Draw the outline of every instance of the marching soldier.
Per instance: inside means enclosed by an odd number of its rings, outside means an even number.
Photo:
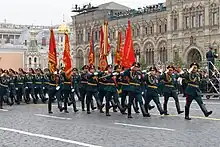
[[[87,78],[88,70],[88,66],[86,65],[85,64],[82,68],[83,71],[81,72],[80,79],[79,89],[81,102],[82,111],[85,111],[85,100],[87,88],[87,82],[88,84]]]
[[[149,108],[148,107],[150,103],[151,100],[153,100],[157,106],[158,109],[161,115],[165,114],[164,113],[163,109],[162,108],[161,104],[159,100],[159,94],[156,79],[157,81],[156,77],[156,73],[157,71],[156,67],[151,67],[150,70],[150,72],[145,75],[144,80],[146,82],[147,86],[147,93],[145,99],[145,106],[147,114],[147,117],[150,117],[150,113],[149,115],[148,110]]]
[[[25,73],[22,68],[19,68],[16,80],[17,82],[16,81],[16,86],[17,90],[16,91],[18,99],[20,102],[22,101],[22,97],[24,94],[24,90],[25,76],[24,78],[25,74]],[[27,103],[28,104],[30,100],[28,101],[24,95],[24,98],[25,103]]]
[[[174,84],[175,84],[174,81],[173,73],[175,69],[173,66],[168,66],[167,69],[167,71],[163,73],[161,77],[160,78],[164,83],[163,89],[162,89],[164,97],[164,115],[169,115],[167,111],[167,106],[169,98],[169,97],[173,97],[175,101],[176,107],[178,114],[180,114],[184,112],[185,111],[181,111],[178,97],[176,88]]]
[[[69,98],[71,91],[71,77],[68,77],[65,72],[63,67],[62,70],[60,74],[60,82],[61,82],[60,84],[61,94],[63,94],[64,103],[64,107],[61,109],[63,109],[65,113],[70,113],[67,111],[68,99]]]
[[[71,100],[71,105],[72,103],[74,112],[78,112],[79,111],[76,106],[75,94],[75,92],[79,99],[80,99],[78,88],[79,80],[80,82],[80,76],[76,73],[78,72],[77,68],[73,68],[72,72],[73,70],[72,79],[72,83],[71,90],[72,88],[70,96]]]
[[[8,86],[9,80],[6,72],[1,69],[2,75],[1,73],[0,82],[0,109],[3,109],[3,104],[5,95],[6,96],[8,96]],[[12,101],[11,103],[10,100],[7,100],[7,103],[10,105],[12,105]]]
[[[87,114],[91,114],[90,109],[91,104],[93,99],[93,95],[95,97],[99,110],[103,108],[103,106],[100,100],[99,101],[98,92],[98,79],[99,73],[97,72],[95,72],[95,68],[94,65],[90,65],[89,70],[87,77],[88,82],[87,87],[86,101],[87,107]]]
[[[59,77],[57,79],[57,75],[56,73],[52,73],[48,70],[50,69],[46,69],[44,70],[45,74],[44,79],[45,81],[44,82],[46,87],[48,91],[48,97],[49,95],[48,104],[48,113],[50,114],[54,113],[52,111],[52,102],[55,96],[56,96],[57,90],[56,91],[57,84],[57,80]]]
[[[28,73],[26,74],[25,79],[25,96],[28,101],[30,98],[30,94],[33,100],[33,103],[36,104],[37,104],[38,99],[37,98],[36,96],[35,98],[34,89],[34,83],[35,79],[34,78],[34,74],[35,74],[33,69],[31,68],[30,68]]]
[[[38,100],[39,99],[38,94],[40,97],[42,102],[45,103],[46,103],[47,100],[44,95],[43,89],[44,85],[43,86],[44,82],[44,77],[42,73],[41,69],[36,69],[36,74],[34,80],[35,78],[34,89],[35,96]]]
[[[131,107],[133,103],[134,99],[137,99],[139,103],[143,116],[146,117],[147,115],[144,105],[143,106],[142,93],[143,77],[141,72],[138,71],[140,64],[138,63],[134,63],[132,67],[130,69],[123,71],[125,72],[121,74],[124,76],[127,76],[129,79],[129,94],[128,111],[128,118],[132,118],[131,113]]]
[[[207,111],[207,110],[204,103],[203,102],[200,89],[199,88],[200,76],[198,72],[199,65],[196,63],[192,63],[188,72],[183,74],[184,77],[188,80],[188,84],[186,90],[186,97],[185,114],[185,119],[187,120],[191,120],[191,118],[189,116],[189,112],[190,106],[193,100],[195,100],[198,104],[206,117],[207,117],[212,114],[212,111]]]
[[[16,82],[17,79],[16,78],[15,71],[11,69],[9,69],[9,86],[8,84],[9,88],[8,86],[9,90],[9,97],[13,103],[14,101],[18,104],[20,104],[20,101],[17,96],[16,90],[16,86],[15,85],[17,81]]]

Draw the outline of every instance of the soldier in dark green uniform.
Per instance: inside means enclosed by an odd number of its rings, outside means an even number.
[[[71,81],[71,77],[68,77],[65,72],[63,67],[62,70],[60,74],[60,88],[61,92],[63,95],[64,101],[64,105],[63,109],[65,113],[70,113],[67,111],[68,99],[69,98],[71,91],[71,86],[72,82]]]
[[[207,111],[207,110],[204,103],[203,102],[200,89],[199,90],[200,76],[198,72],[199,65],[196,63],[192,63],[188,72],[183,74],[182,75],[187,79],[188,83],[186,90],[186,97],[185,114],[185,119],[187,120],[191,120],[191,118],[189,116],[189,112],[190,106],[193,100],[195,100],[198,104],[206,117],[207,117],[212,114],[212,111]]]
[[[80,97],[78,91],[79,93],[78,88],[78,87],[80,79],[80,77],[77,72],[78,72],[77,68],[73,68],[72,72],[72,76],[71,80],[72,80],[71,92],[70,96],[71,100],[71,103],[69,103],[73,105],[73,108],[74,112],[78,112],[78,110],[76,106],[75,94],[75,92],[79,99]]]
[[[7,74],[8,73],[5,73],[2,69],[1,71],[2,73],[0,79],[0,109],[3,109],[4,96],[6,96],[7,95],[8,97],[8,90],[9,78]],[[11,102],[9,101],[6,103],[11,104]]]
[[[16,91],[16,85],[15,87],[16,82],[16,78],[15,71],[13,69],[9,69],[9,86],[8,84],[9,88],[8,86],[9,90],[9,97],[13,103],[16,102],[16,104],[20,104],[20,100],[19,102]]]
[[[94,65],[90,65],[89,67],[89,71],[87,75],[87,79],[88,81],[86,98],[87,110],[87,114],[91,114],[90,109],[90,107],[93,97],[94,96],[96,100],[98,108],[99,108],[99,110],[103,108],[103,105],[100,100],[98,96],[98,79],[99,73],[97,72],[95,72],[95,68]]]
[[[140,68],[140,64],[138,63],[134,63],[132,67],[130,69],[123,71],[125,72],[120,75],[127,76],[129,79],[129,94],[128,111],[128,118],[132,118],[131,113],[131,107],[133,103],[133,100],[136,99],[138,100],[143,116],[146,117],[147,115],[143,102],[142,97],[142,92],[143,78],[142,73],[137,70]]]
[[[42,73],[41,69],[36,69],[35,79],[34,77],[35,81],[34,86],[34,93],[36,98],[39,99],[38,94],[40,97],[42,102],[45,103],[46,103],[47,99],[46,99],[43,91],[44,77]]]
[[[28,104],[30,100],[31,99],[27,100],[24,94],[24,90],[25,78],[25,73],[23,69],[21,68],[19,68],[16,80],[16,85],[17,91],[16,89],[17,96],[20,102],[22,101],[22,96],[24,96],[24,100],[26,104],[27,103]]]
[[[123,108],[122,107],[120,103],[119,104],[118,96],[117,81],[116,76],[120,75],[119,74],[118,72],[113,72],[113,67],[112,65],[108,65],[107,68],[107,72],[105,78],[106,79],[105,82],[106,85],[104,89],[106,92],[106,116],[112,116],[109,113],[110,106],[110,102],[112,99],[113,97],[113,99],[116,104],[115,103],[117,109],[117,106],[123,115],[125,113],[125,109]]]
[[[87,82],[88,67],[89,66],[85,65],[82,67],[82,71],[80,75],[80,81],[79,88],[81,103],[82,111],[85,111],[85,104],[86,92],[87,86],[88,80]]]
[[[105,89],[106,85],[105,80],[107,80],[103,77],[105,77],[105,72],[103,71],[99,71],[99,75],[100,77],[98,81],[98,93],[99,99],[101,102],[102,104],[105,96],[106,98],[106,93]],[[100,108],[100,113],[104,113],[105,112],[101,109]]]
[[[33,102],[36,104],[38,100],[37,99],[34,94],[34,81],[35,83],[34,74],[35,74],[33,69],[31,68],[30,68],[28,73],[26,74],[25,79],[25,93],[26,99],[30,99],[30,94],[33,99]]]
[[[52,114],[53,113],[52,110],[52,102],[57,93],[57,92],[56,88],[58,83],[57,83],[59,79],[57,72],[56,73],[52,73],[48,70],[50,69],[45,69],[44,72],[45,72],[44,75],[45,73],[44,79],[44,83],[48,91],[49,100],[48,101],[48,113]],[[59,107],[57,107],[61,109],[63,108]]]
[[[173,66],[168,66],[166,71],[161,75],[160,80],[161,80],[165,83],[164,84],[162,91],[164,96],[164,115],[169,115],[167,111],[167,106],[169,98],[169,97],[173,97],[175,101],[176,107],[178,114],[180,114],[184,112],[185,111],[181,111],[178,97],[177,92],[177,90],[174,84],[176,84],[173,82],[175,82],[174,80],[173,73],[175,69]]]
[[[161,115],[165,114],[164,113],[163,109],[162,108],[161,104],[159,100],[159,94],[157,85],[156,81],[157,79],[156,74],[157,70],[156,67],[151,67],[150,70],[150,72],[145,75],[144,80],[146,82],[147,86],[147,93],[145,99],[145,106],[148,118],[149,116],[150,118],[150,114],[148,112],[149,107],[148,109],[148,107],[151,100],[153,100],[157,106],[158,109]]]

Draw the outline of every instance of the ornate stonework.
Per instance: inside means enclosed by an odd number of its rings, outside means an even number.
[[[149,65],[161,63],[165,64],[174,61],[178,56],[184,63],[188,64],[192,62],[200,62],[205,60],[205,54],[209,46],[212,45],[219,53],[219,44],[220,32],[219,25],[220,21],[219,12],[219,2],[214,0],[206,1],[208,0],[167,0],[165,4],[160,4],[153,6],[149,6],[144,10],[118,10],[114,8],[109,8],[105,10],[99,8],[93,12],[84,13],[72,16],[73,34],[76,39],[73,43],[75,52],[74,51],[73,59],[76,67],[80,67],[88,63],[89,35],[90,37],[91,24],[94,24],[96,28],[94,34],[95,43],[96,65],[97,65],[99,58],[99,28],[102,23],[104,18],[109,20],[109,38],[113,50],[115,50],[116,44],[116,31],[120,29],[123,33],[123,40],[124,38],[128,19],[131,19],[133,30],[133,42],[138,62],[142,59],[145,64]]]

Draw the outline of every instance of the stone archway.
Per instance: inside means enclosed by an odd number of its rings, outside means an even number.
[[[187,59],[187,63],[188,65],[194,62],[198,63],[202,62],[202,56],[198,50],[194,48],[192,49],[188,52]]]

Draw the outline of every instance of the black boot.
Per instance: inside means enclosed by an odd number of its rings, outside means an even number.
[[[87,114],[91,114],[90,109],[90,104],[88,102],[87,107]]]
[[[187,120],[191,120],[191,118],[189,116],[189,107],[185,106],[185,119]]]
[[[126,112],[126,108],[123,108],[119,102],[118,102],[117,106],[122,114],[126,114],[125,110]]]
[[[151,106],[149,103],[148,108],[149,110],[153,110],[151,109],[155,108],[155,106]]]
[[[76,106],[76,102],[73,102],[73,108],[74,112],[78,112],[79,111]]]
[[[200,107],[202,110],[205,116],[206,117],[207,117],[212,114],[212,111],[207,111],[207,110],[204,104],[201,104]]]
[[[160,103],[159,104],[158,102],[157,107],[160,113],[161,116],[162,114],[163,116],[164,112]]]
[[[149,117],[149,114],[147,114],[145,107],[142,103],[140,106],[143,116],[144,117]]]
[[[94,110],[98,107],[96,107],[94,105],[94,100],[91,100],[91,109]]]
[[[133,118],[131,115],[131,105],[128,105],[128,118]]]
[[[179,115],[180,114],[184,113],[184,111],[181,111],[179,102],[174,103],[176,104],[176,108]]]
[[[85,103],[83,99],[81,99],[81,103],[82,111],[85,111]]]
[[[58,102],[58,108],[60,111],[61,112],[64,110],[62,106],[62,102]]]
[[[135,112],[136,113],[140,113],[138,109],[138,105],[134,99],[133,104],[133,108]]]
[[[164,111],[164,115],[169,115],[167,111],[167,104],[166,101],[163,105]]]
[[[14,98],[17,105],[20,105],[20,101],[16,95],[15,94]]]
[[[106,116],[111,116],[109,113],[109,106],[110,106],[109,102],[106,102]]]

